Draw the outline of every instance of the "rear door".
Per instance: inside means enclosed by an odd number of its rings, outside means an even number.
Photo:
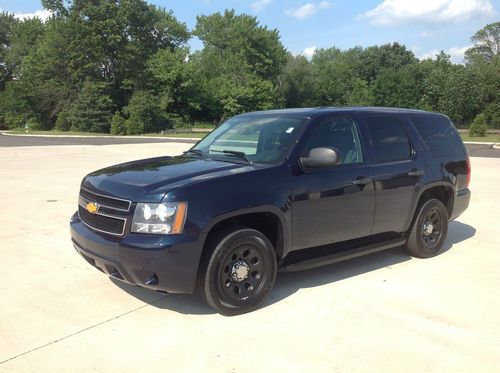
[[[425,161],[423,152],[417,150],[417,144],[411,141],[409,134],[411,130],[407,119],[395,114],[371,114],[367,113],[364,116],[370,137],[375,190],[375,217],[371,234],[375,234],[387,232],[402,232],[406,230],[412,214],[412,207],[417,196],[421,181],[425,176]]]

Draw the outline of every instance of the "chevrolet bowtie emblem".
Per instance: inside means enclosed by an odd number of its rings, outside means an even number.
[[[96,214],[98,212],[99,206],[98,204],[92,202],[88,202],[86,206],[86,210],[92,214]]]

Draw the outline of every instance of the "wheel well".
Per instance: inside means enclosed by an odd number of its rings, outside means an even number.
[[[448,216],[450,217],[453,211],[453,207],[454,197],[453,191],[451,187],[443,186],[436,186],[428,189],[424,191],[420,197],[417,208],[416,213],[417,213],[422,205],[427,201],[434,198],[439,200],[443,203],[447,210]]]
[[[275,250],[277,255],[281,258],[283,251],[283,231],[279,217],[272,213],[264,212],[260,212],[258,213],[251,213],[237,216],[226,219],[219,222],[210,229],[205,241],[205,245],[219,232],[228,228],[251,228],[259,231],[269,239]]]

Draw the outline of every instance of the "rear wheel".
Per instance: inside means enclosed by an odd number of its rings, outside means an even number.
[[[235,315],[248,312],[260,306],[271,291],[275,281],[277,269],[277,262],[274,249],[268,238],[259,231],[252,229],[239,229],[220,232],[209,244],[208,251],[202,263],[202,271],[199,278],[199,289],[202,295],[210,306],[220,313],[226,315]]]
[[[422,205],[414,222],[407,241],[407,251],[413,256],[421,258],[426,258],[434,256],[438,254],[442,247],[446,238],[448,227],[448,216],[447,211],[442,202],[436,199],[430,199]]]

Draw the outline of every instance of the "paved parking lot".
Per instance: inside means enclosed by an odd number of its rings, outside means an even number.
[[[0,147],[0,354],[0,372],[28,371],[48,372],[129,371],[188,372],[201,371],[236,372],[275,371],[357,371],[496,372],[500,363],[500,239],[498,233],[500,218],[500,159],[472,157],[472,202],[469,210],[450,226],[444,253],[436,258],[425,260],[412,259],[400,248],[309,271],[279,274],[275,290],[264,308],[246,315],[229,318],[215,314],[196,297],[185,295],[166,295],[112,281],[86,263],[71,247],[67,221],[76,208],[79,183],[84,174],[101,167],[126,160],[163,154],[177,154],[188,148],[190,144],[154,143],[142,144],[95,146],[90,145],[27,147]]]

